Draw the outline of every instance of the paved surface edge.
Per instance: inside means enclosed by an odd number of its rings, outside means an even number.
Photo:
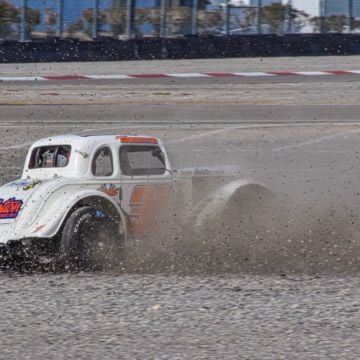
[[[149,73],[127,74],[99,75],[66,75],[44,76],[12,76],[6,77],[4,76],[0,77],[0,81],[56,81],[79,80],[113,80],[153,78],[193,78],[216,77],[257,77],[280,76],[305,76],[354,75],[360,75],[360,70],[328,70],[326,71],[283,71],[261,72],[221,72],[193,73]]]

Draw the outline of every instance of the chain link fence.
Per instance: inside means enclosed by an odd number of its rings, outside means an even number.
[[[0,0],[0,40],[13,40],[28,41],[46,37],[74,38],[85,40],[110,38],[123,39],[151,37],[174,37],[192,35],[216,35],[267,34],[308,33],[352,33],[360,31],[360,0],[165,0],[83,0],[79,1],[69,0]]]

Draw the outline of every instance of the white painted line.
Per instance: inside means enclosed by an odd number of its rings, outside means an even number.
[[[169,140],[168,143],[174,144],[179,143],[195,140],[197,140],[206,137],[228,132],[231,131],[245,129],[256,129],[260,128],[277,127],[284,127],[288,125],[286,124],[270,124],[272,125],[264,124],[252,124],[250,125],[240,125],[227,127],[214,130],[212,130],[200,133],[201,134],[192,135],[177,139],[173,140]]]
[[[360,70],[348,70],[348,72],[355,74],[360,74]]]
[[[333,75],[333,74],[320,71],[305,71],[303,72],[293,72],[296,74],[307,76],[318,76],[329,75]]]
[[[236,76],[254,77],[271,76],[276,76],[275,74],[271,74],[266,72],[240,72],[238,73],[232,73]]]
[[[27,143],[17,144],[15,145],[3,147],[0,147],[0,150],[18,149],[26,148],[30,146],[32,143],[33,142],[29,142]]]
[[[49,80],[43,77],[0,77],[0,81],[47,81]]]
[[[169,140],[168,143],[174,144],[179,143],[195,140],[197,140],[206,137],[216,135],[227,132],[236,130],[247,129],[271,128],[276,127],[274,128],[281,127],[290,127],[288,126],[295,127],[299,125],[297,124],[253,124],[249,125],[240,125],[227,127],[209,131],[194,135],[192,135],[177,139],[173,140]],[[288,146],[291,148],[294,146]],[[279,150],[273,150],[276,151],[281,151]]]
[[[336,134],[329,135],[306,141],[297,144],[289,145],[273,149],[274,152],[278,152],[280,151],[298,149],[304,147],[309,146],[323,142],[346,136],[346,135],[355,134],[360,132],[360,129],[354,129],[356,130],[351,130],[349,131]]]
[[[126,75],[83,75],[87,78],[92,79],[97,79],[95,80],[101,79],[99,80],[103,79],[110,80],[115,79],[113,80],[122,79],[133,79],[133,77]]]
[[[174,74],[176,73],[172,73],[168,74],[164,74],[171,77],[188,78],[205,77],[210,77],[212,76],[200,73],[182,73]]]
[[[223,128],[209,131],[194,135],[192,135],[177,139],[168,141],[169,143],[173,144],[185,142],[189,141],[196,140],[206,137],[215,135],[223,133],[228,131],[232,131],[238,128],[239,127],[229,127],[227,128]]]

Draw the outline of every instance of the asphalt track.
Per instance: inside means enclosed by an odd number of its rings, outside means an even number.
[[[139,269],[123,273],[101,274],[42,274],[26,276],[4,274],[0,276],[2,321],[0,327],[0,359],[38,358],[213,359],[355,359],[360,357],[359,334],[359,261],[360,257],[359,228],[360,125],[358,117],[360,113],[359,77],[337,76],[306,79],[299,77],[263,78],[247,81],[237,79],[137,80],[127,83],[111,81],[0,84],[0,174],[2,183],[19,176],[27,147],[38,137],[77,131],[110,131],[153,134],[164,138],[176,167],[233,165],[239,167],[241,176],[262,181],[286,203],[286,214],[279,209],[281,227],[270,231],[268,237],[253,238],[249,259],[245,260],[240,250],[237,263],[227,254],[220,237],[213,254],[208,255],[195,239],[177,239],[182,258],[177,263],[159,266],[169,256],[166,249],[146,253]],[[184,71],[226,71],[256,71],[338,69],[355,68],[359,57],[224,60],[134,63],[74,64],[1,65],[0,72],[10,75],[75,72],[93,73],[152,71],[165,67],[167,72]]]

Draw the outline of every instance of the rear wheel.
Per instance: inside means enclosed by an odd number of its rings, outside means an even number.
[[[115,219],[110,216],[104,211],[91,206],[84,206],[74,211],[67,220],[61,234],[60,245],[61,261],[66,270],[102,270],[111,268],[121,263],[121,256],[124,245],[124,237],[119,230],[119,226],[121,226],[121,220]]]

